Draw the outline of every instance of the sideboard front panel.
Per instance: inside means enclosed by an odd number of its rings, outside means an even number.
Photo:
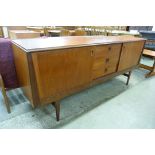
[[[81,47],[83,48],[64,49],[60,50],[56,50],[32,53],[32,57],[36,76],[37,84],[39,92],[40,99],[41,101],[46,100],[48,101],[48,97],[52,98],[53,96],[53,99],[57,96],[64,94],[67,95],[70,90],[74,89],[81,86],[88,85],[91,81],[91,75],[92,63],[93,57],[92,59],[90,47]]]
[[[132,67],[138,65],[141,55],[144,45],[145,42],[143,41],[137,41],[133,42],[123,43],[123,45],[121,55],[119,64],[118,71],[121,71]]]

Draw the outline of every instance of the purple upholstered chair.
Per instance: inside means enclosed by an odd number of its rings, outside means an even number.
[[[12,48],[12,44],[10,40],[9,39],[1,38],[0,39],[0,86],[2,90],[2,94],[4,98],[4,101],[6,105],[8,113],[9,111],[10,113],[10,106],[8,102],[8,99],[6,94],[6,90],[12,89],[13,88],[17,88],[18,86],[18,84],[16,74],[15,66],[14,61]]]

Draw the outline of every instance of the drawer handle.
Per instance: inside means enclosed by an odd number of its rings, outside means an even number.
[[[109,62],[109,58],[107,58],[106,61],[107,64]]]
[[[108,48],[110,52],[111,48],[111,47]]]

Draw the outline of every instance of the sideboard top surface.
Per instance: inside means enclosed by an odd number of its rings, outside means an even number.
[[[21,48],[24,49],[25,52],[32,52],[48,50],[59,49],[77,47],[90,46],[103,44],[120,43],[125,42],[140,41],[145,40],[145,39],[132,36],[69,36],[65,37],[55,37],[39,38],[25,39],[21,39],[13,40],[12,42]]]

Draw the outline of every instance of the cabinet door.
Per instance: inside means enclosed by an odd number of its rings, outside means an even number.
[[[37,80],[37,84],[39,92],[40,99],[41,101],[49,97],[55,96],[63,94],[69,95],[68,94],[72,89],[76,89],[77,87],[81,87],[86,85],[90,82],[91,78],[92,61],[93,57],[91,56],[91,52],[90,47],[82,47],[80,48],[64,49],[60,50],[56,50],[40,52],[32,53],[32,57],[34,66],[35,74]]]
[[[135,66],[138,65],[140,59],[144,44],[144,41],[135,41],[137,42],[133,42],[123,43],[122,51],[121,54],[120,61],[118,69],[118,71],[121,71]]]
[[[110,45],[106,45],[96,46],[94,50],[94,55],[93,68],[93,72],[92,76],[93,76],[92,78],[94,79],[99,78],[106,75],[110,74],[114,72],[116,72],[118,65],[120,54],[121,48],[121,44],[114,44]]]

